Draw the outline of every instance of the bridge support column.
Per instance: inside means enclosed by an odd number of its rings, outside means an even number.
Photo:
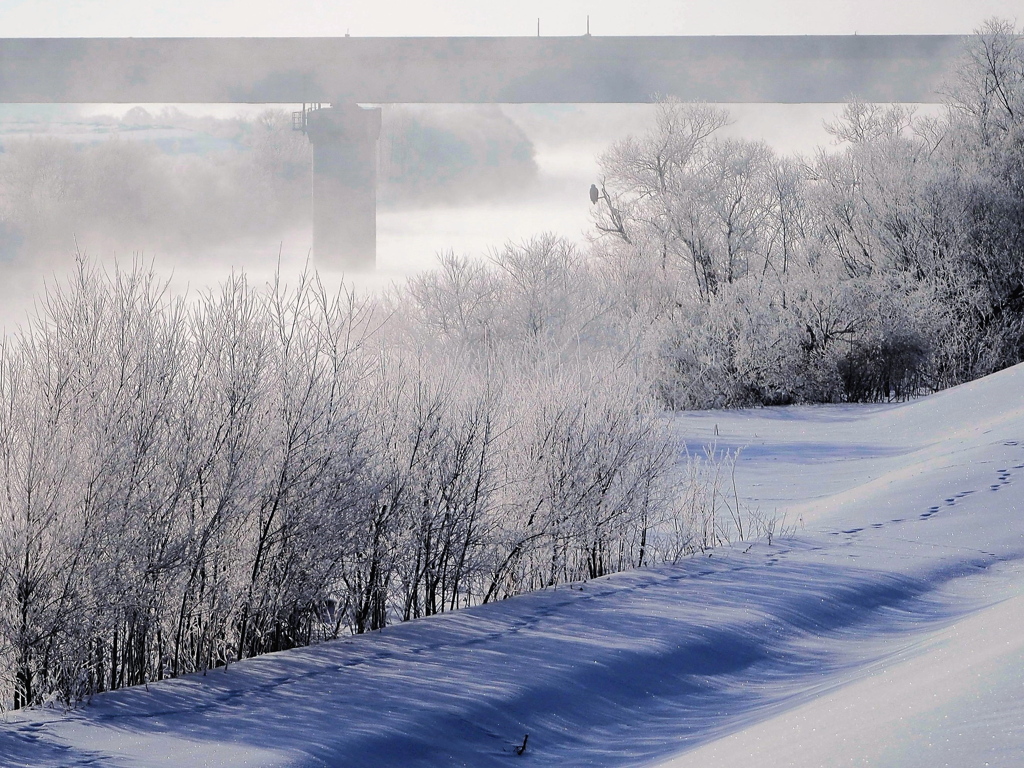
[[[313,147],[313,257],[319,267],[349,271],[373,271],[376,260],[376,210],[377,146],[381,123],[381,112],[379,108],[364,109],[355,104],[342,103],[304,113],[304,127]]]

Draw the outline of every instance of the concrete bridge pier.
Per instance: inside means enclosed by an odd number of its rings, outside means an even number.
[[[376,260],[376,214],[377,146],[381,123],[381,108],[363,108],[353,103],[336,103],[331,106],[302,111],[302,123],[313,149],[313,258],[320,268],[339,269],[349,272],[374,271]]]

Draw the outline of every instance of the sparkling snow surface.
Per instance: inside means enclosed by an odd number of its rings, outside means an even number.
[[[718,450],[742,448],[736,474],[739,493],[751,506],[784,515],[794,534],[769,544],[741,544],[672,565],[613,576],[389,628],[382,632],[239,663],[228,669],[98,696],[70,714],[47,708],[7,714],[0,726],[0,766],[633,766],[1012,766],[1024,764],[1024,367],[910,403],[888,406],[818,406],[684,414],[676,422],[692,451],[715,439]],[[529,733],[525,754],[514,752]]]

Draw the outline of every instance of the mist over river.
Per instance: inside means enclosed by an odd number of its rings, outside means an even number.
[[[591,183],[600,180],[599,156],[613,143],[631,135],[639,135],[654,123],[654,105],[582,105],[505,105],[501,109],[532,141],[536,171],[534,179],[513,184],[496,174],[492,196],[469,196],[454,203],[403,202],[378,207],[378,268],[374,275],[345,275],[346,282],[368,290],[378,288],[435,265],[438,253],[448,252],[480,258],[510,242],[519,242],[548,231],[584,246],[594,229],[588,192]],[[283,231],[235,240],[210,247],[176,247],[146,245],[144,232],[130,251],[93,233],[75,233],[75,238],[8,263],[0,288],[0,320],[9,329],[24,318],[45,281],[62,280],[78,251],[109,264],[126,264],[139,255],[170,280],[171,290],[195,292],[217,285],[230,270],[243,270],[257,283],[271,278],[279,266],[286,279],[299,273],[310,259],[312,235],[308,219]],[[783,105],[729,105],[733,120],[723,134],[767,141],[778,153],[811,155],[819,148],[833,141],[822,125],[840,110],[837,104]],[[94,142],[98,138],[70,125],[81,116],[58,112],[45,128],[49,135]],[[190,110],[222,119],[237,114],[253,117],[264,106],[216,107],[189,105]],[[313,263],[330,284],[337,284],[344,276],[330,266]],[[110,113],[112,104],[93,108]]]

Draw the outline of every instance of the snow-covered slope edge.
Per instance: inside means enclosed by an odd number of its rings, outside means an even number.
[[[971,738],[940,744],[950,714],[966,716],[979,679],[1003,680],[986,719],[966,729],[995,743],[997,757],[1024,747],[1019,729],[1021,654],[1024,538],[1024,415],[1020,407],[1024,369],[1019,368],[915,403],[891,407],[778,409],[683,416],[679,423],[692,435],[716,425],[723,444],[746,445],[738,471],[749,501],[788,509],[803,525],[794,538],[772,545],[738,546],[671,566],[624,574],[387,629],[381,633],[248,661],[223,671],[97,696],[91,705],[64,716],[52,711],[12,712],[0,729],[0,765],[503,765],[519,759],[537,765],[641,765],[676,756],[674,764],[770,765],[861,764],[879,739],[853,740],[838,727],[861,719],[898,746],[932,738],[931,760],[979,747]],[[926,678],[942,681],[945,709],[928,709]],[[522,758],[512,749],[530,735]],[[914,727],[898,727],[905,713]]]

